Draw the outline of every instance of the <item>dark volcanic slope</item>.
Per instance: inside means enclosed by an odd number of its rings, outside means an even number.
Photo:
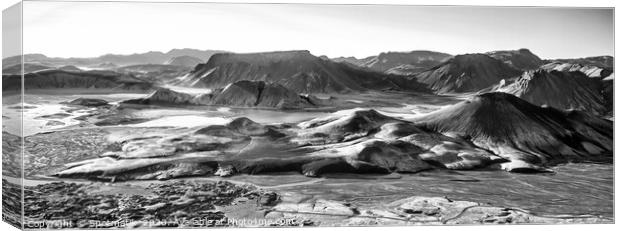
[[[44,70],[39,72],[29,73],[24,75],[24,85],[25,89],[51,89],[84,88],[104,88],[124,90],[136,90],[138,91],[150,89],[152,84],[129,75],[122,74],[110,71],[86,71],[80,72],[57,70]],[[21,75],[3,75],[2,82],[3,91],[16,91],[20,89],[21,81]]]
[[[506,63],[512,67],[516,69],[523,70],[528,70],[535,69],[541,66],[544,62],[544,61],[527,49],[520,49],[518,50],[514,50],[498,51],[488,52],[487,54],[492,57],[500,60]]]
[[[219,88],[241,80],[256,80],[277,83],[296,92],[303,93],[332,92],[350,92],[372,90],[391,90],[426,91],[425,86],[414,80],[407,80],[394,75],[389,75],[358,69],[345,64],[334,62],[316,57],[306,51],[285,51],[278,52],[239,54],[217,54],[211,57],[207,63],[198,65],[191,74],[181,81],[182,85],[197,87]]]
[[[513,83],[498,90],[500,91],[510,93],[537,105],[546,105],[561,109],[575,109],[588,111],[598,114],[602,114],[608,111],[605,105],[605,100],[602,93],[603,89],[603,82],[599,79],[590,78],[581,72],[576,71],[572,72],[563,72],[552,70],[549,71],[540,69],[526,72]]]
[[[440,132],[456,132],[470,137],[476,145],[492,151],[500,156],[510,160],[504,167],[509,170],[529,169],[547,164],[572,160],[576,161],[609,159],[613,157],[613,126],[611,121],[597,118],[586,113],[576,111],[566,112],[550,108],[543,108],[529,103],[513,95],[505,93],[487,93],[476,96],[471,99],[418,118],[415,122],[421,126]]]
[[[441,64],[431,69],[415,75],[419,82],[428,84],[431,89],[438,93],[451,93],[474,92],[488,87],[495,84],[504,79],[518,76],[521,72],[513,68],[501,61],[484,54],[466,54],[464,55],[458,55]]]
[[[304,97],[286,88],[279,84],[268,83],[261,81],[239,81],[220,89],[215,89],[212,93],[204,94],[191,94],[179,92],[164,88],[159,89],[146,98],[129,100],[123,102],[126,103],[135,104],[162,105],[220,105],[244,107],[263,107],[287,109],[313,107],[314,103],[308,97]]]

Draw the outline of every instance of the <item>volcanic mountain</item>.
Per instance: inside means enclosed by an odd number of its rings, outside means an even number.
[[[495,92],[478,95],[468,100],[439,110],[415,119],[416,124],[430,130],[444,133],[450,132],[469,137],[478,146],[491,151],[500,156],[511,161],[502,165],[505,169],[515,171],[524,171],[535,170],[550,164],[568,161],[595,161],[602,160],[609,161],[613,156],[613,125],[611,121],[605,120],[580,111],[562,111],[548,107],[540,107],[532,104],[511,94]]]
[[[321,93],[336,92],[340,93],[365,91],[370,90],[393,90],[427,92],[426,87],[415,80],[406,79],[395,75],[390,75],[363,70],[348,65],[327,60],[314,56],[307,51],[285,51],[281,52],[254,53],[242,54],[222,53],[213,55],[207,63],[197,65],[189,75],[179,78],[178,84],[194,87],[221,88],[229,84],[242,80],[263,81],[277,83],[298,93]]]
[[[590,78],[581,72],[577,71],[568,72],[564,72],[553,70],[546,70],[540,69],[526,72],[513,83],[497,90],[515,95],[536,105],[545,105],[561,109],[572,109],[583,110],[597,114],[603,114],[609,110],[606,106],[605,100],[602,93],[603,89],[602,80]]]
[[[103,89],[125,90],[136,91],[142,91],[152,89],[152,84],[143,80],[136,78],[132,76],[111,71],[67,71],[52,69],[34,72],[23,75],[23,81],[25,89]],[[21,75],[3,75],[2,80],[2,85],[3,91],[17,91],[21,89],[22,80]]]
[[[192,68],[199,64],[203,62],[204,61],[196,57],[190,56],[184,55],[186,56],[180,56],[174,57],[167,61],[165,64],[172,65],[187,67],[191,67]]]
[[[405,52],[388,52],[382,53],[377,56],[372,56],[362,59],[358,59],[351,57],[344,58],[344,57],[333,59],[336,61],[349,63],[376,71],[393,74],[404,75],[414,74],[433,67],[444,61],[452,55],[438,52],[421,50],[415,50],[417,51]]]
[[[516,77],[522,72],[501,61],[484,54],[466,54],[464,55],[458,55],[450,59],[445,62],[426,71],[413,75],[420,82],[428,84],[431,89],[437,93],[452,93],[475,92],[493,85],[506,78]]]
[[[123,103],[134,104],[161,105],[216,105],[246,107],[261,107],[287,109],[296,109],[316,106],[317,101],[307,96],[300,95],[286,88],[279,84],[263,82],[264,81],[249,81],[243,80],[228,85],[224,88],[216,89],[209,93],[198,94],[194,94],[174,91],[166,88],[161,88],[145,98],[124,101]]]
[[[536,69],[542,65],[544,61],[527,49],[521,49],[517,50],[513,50],[497,51],[488,52],[487,54],[492,57],[500,60],[504,62],[512,67],[516,69],[523,70],[527,70]]]

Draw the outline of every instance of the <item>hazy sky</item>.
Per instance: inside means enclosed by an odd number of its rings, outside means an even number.
[[[564,58],[603,55],[613,55],[613,9],[470,7],[347,5],[226,4],[182,3],[168,4],[162,3],[24,2],[24,53],[39,53],[56,57],[91,57],[108,53],[125,54],[153,51],[167,51],[174,48],[216,49],[237,52],[252,52],[301,49],[309,50],[315,55],[364,57],[388,51],[431,50],[455,54],[481,52],[504,49],[528,48],[543,58]]]

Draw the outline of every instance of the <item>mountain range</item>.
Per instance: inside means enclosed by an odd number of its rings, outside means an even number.
[[[53,67],[57,67],[61,66],[70,65],[90,67],[98,67],[102,64],[120,66],[143,64],[164,64],[172,62],[175,58],[180,57],[191,56],[193,61],[199,60],[203,62],[209,59],[213,54],[225,52],[227,51],[213,50],[201,50],[185,48],[186,49],[173,49],[165,53],[157,51],[151,51],[143,53],[138,53],[127,55],[108,54],[96,57],[88,58],[64,58],[48,57],[42,54],[24,54],[24,63],[30,63]],[[3,69],[21,63],[21,56],[14,56],[3,59]],[[186,62],[182,64],[188,64]]]
[[[370,69],[379,72],[384,72],[394,74],[413,74],[428,69],[441,63],[453,55],[438,52],[421,50],[415,50],[417,51],[403,52],[389,52],[381,53],[376,56],[372,56],[361,59],[357,59],[354,57],[341,57],[332,59],[337,62],[343,62]]]
[[[39,83],[28,83],[28,87],[44,88],[57,87],[73,87],[92,88],[94,83],[89,81],[81,81],[83,77],[87,79],[97,75],[86,70],[93,68],[114,72],[119,76],[126,76],[155,85],[177,85],[187,87],[221,89],[241,81],[260,82],[280,86],[296,94],[348,94],[372,91],[396,91],[423,94],[456,94],[498,91],[511,93],[537,105],[545,105],[562,109],[580,109],[599,114],[612,113],[613,97],[613,56],[600,56],[571,59],[543,60],[527,49],[493,51],[484,53],[453,55],[437,52],[420,50],[408,52],[387,52],[360,59],[353,57],[342,57],[331,59],[324,56],[318,57],[304,50],[251,53],[230,53],[214,50],[174,49],[168,52],[151,52],[128,55],[105,55],[94,58],[52,58],[39,54],[24,54],[24,69],[29,77]],[[10,57],[3,60],[3,80],[13,81],[21,69],[18,57]],[[115,88],[117,84],[102,84],[97,81],[97,85]],[[53,77],[55,81],[50,81],[42,76]],[[14,87],[13,82],[4,86]]]

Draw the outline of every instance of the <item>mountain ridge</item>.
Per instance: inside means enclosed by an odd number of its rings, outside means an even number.
[[[24,62],[28,62],[55,67],[56,66],[74,65],[81,66],[94,66],[103,63],[111,63],[119,66],[123,66],[141,64],[162,64],[174,57],[183,56],[191,56],[196,57],[204,61],[208,60],[213,54],[226,52],[228,51],[216,50],[202,50],[185,48],[183,49],[172,49],[166,53],[159,51],[150,51],[142,53],[124,54],[106,54],[95,57],[70,57],[66,58],[60,57],[51,57],[41,54],[24,54]],[[21,56],[10,56],[12,57],[3,58],[3,68],[21,63]]]
[[[197,65],[189,76],[185,76],[181,82],[184,86],[214,88],[223,87],[231,83],[242,80],[259,80],[278,83],[299,93],[358,92],[370,90],[404,90],[428,92],[423,84],[419,84],[414,80],[403,79],[397,76],[373,72],[314,56],[308,50],[294,50],[292,51],[285,51],[250,53],[239,54],[231,53],[214,55],[208,62]]]
[[[423,83],[427,84],[435,92],[440,94],[447,93],[456,93],[475,92],[493,85],[504,79],[518,76],[522,72],[513,68],[501,61],[485,54],[476,53],[459,55],[453,57],[439,65],[428,70],[414,75],[412,77]]]

